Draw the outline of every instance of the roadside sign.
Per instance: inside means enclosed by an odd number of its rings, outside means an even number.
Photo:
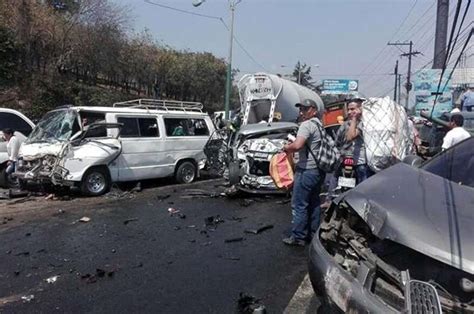
[[[358,91],[358,80],[342,79],[325,79],[322,83],[322,93],[325,94],[345,94],[352,93]]]
[[[453,107],[452,93],[450,92],[451,88],[451,83],[448,79],[448,75],[452,70],[446,69],[440,85],[439,81],[442,71],[441,69],[424,69],[415,74],[414,86],[415,94],[415,112],[418,117],[421,110],[432,112],[433,110],[433,117],[440,117],[445,112],[450,112]],[[436,98],[436,104],[434,110],[433,107],[434,101]],[[438,84],[439,86],[439,94],[438,91]]]

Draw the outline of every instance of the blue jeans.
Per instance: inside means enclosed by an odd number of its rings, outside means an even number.
[[[306,169],[296,168],[295,175],[291,206],[292,204],[292,214],[293,218],[292,223],[292,236],[296,239],[303,240],[310,239],[319,226],[320,217],[320,200],[319,196],[322,184],[324,181],[325,173],[316,169]]]
[[[357,183],[358,184],[359,184],[374,174],[374,173],[369,167],[367,164],[364,164],[360,165],[356,165],[355,168]]]
[[[16,164],[17,163],[13,162],[9,165],[8,165],[5,171],[7,175],[9,175],[13,173],[14,171],[15,173]]]

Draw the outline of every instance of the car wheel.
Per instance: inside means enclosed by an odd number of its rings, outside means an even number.
[[[179,165],[176,171],[175,178],[178,183],[189,183],[193,182],[196,177],[197,171],[196,167],[193,163],[189,161],[185,161]]]
[[[83,177],[81,184],[81,190],[83,194],[93,196],[98,196],[103,194],[107,192],[110,188],[111,180],[107,170],[100,168],[92,168],[87,171]]]

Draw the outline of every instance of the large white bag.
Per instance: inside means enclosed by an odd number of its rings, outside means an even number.
[[[363,103],[363,112],[362,116],[364,144],[365,144],[367,157],[367,163],[372,170],[376,172],[380,171],[400,161],[406,156],[413,153],[413,141],[414,137],[412,124],[409,121],[408,117],[404,108],[398,104],[392,101],[388,96],[384,98],[370,98]]]

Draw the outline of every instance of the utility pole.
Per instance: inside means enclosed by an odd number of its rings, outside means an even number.
[[[397,101],[397,95],[398,79],[398,61],[397,59],[394,71],[395,81],[394,95],[393,98],[396,103]]]
[[[408,64],[407,81],[405,86],[406,88],[406,103],[405,105],[408,110],[409,102],[409,93],[412,88],[411,79],[411,62],[412,56],[422,53],[420,52],[411,50],[413,49],[413,42],[411,41],[409,42],[399,43],[401,42],[391,43],[390,42],[386,45],[401,46],[409,46],[409,51],[410,52],[401,54],[402,57],[408,57]]]
[[[401,81],[402,75],[400,74],[398,74],[398,103],[400,103],[401,97]]]
[[[448,29],[449,5],[449,0],[437,0],[437,15],[436,22],[435,43],[434,48],[433,69],[442,69],[444,65],[446,54],[447,33]]]

